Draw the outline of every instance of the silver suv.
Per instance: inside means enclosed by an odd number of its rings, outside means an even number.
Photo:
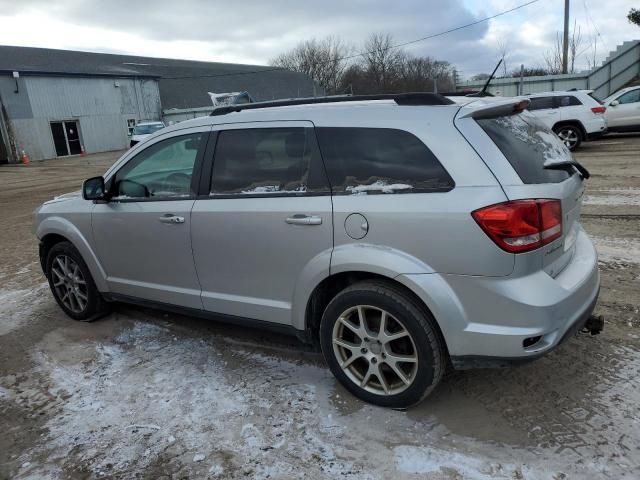
[[[589,319],[600,290],[596,251],[579,222],[586,172],[553,133],[524,112],[529,100],[477,101],[461,107],[433,93],[388,96],[323,98],[220,107],[209,117],[191,120],[163,129],[126,152],[102,177],[87,179],[81,192],[56,198],[37,209],[35,221],[42,266],[58,304],[72,319],[89,320],[104,314],[110,301],[122,301],[163,307],[197,315],[282,329],[319,345],[333,374],[357,397],[379,405],[401,408],[417,403],[436,387],[447,367],[464,368],[511,364],[536,359],[583,326],[598,329]]]

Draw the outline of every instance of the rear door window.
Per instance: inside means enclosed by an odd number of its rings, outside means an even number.
[[[295,127],[285,128],[261,128],[225,130],[220,132],[216,146],[211,185],[211,195],[300,195],[312,192],[329,191],[326,176],[323,170],[313,128]]]
[[[556,106],[560,107],[577,106],[582,105],[582,103],[579,99],[574,96],[570,95],[566,95],[568,96],[559,96],[555,97],[556,102]]]
[[[530,99],[530,104],[528,110],[532,111],[546,109],[555,108],[556,105],[554,101],[554,97],[535,97]]]
[[[574,170],[568,165],[566,170],[544,169],[545,162],[555,162],[572,157],[570,152],[554,133],[529,115],[520,114],[506,117],[480,119],[476,120],[481,127],[489,136],[500,150],[525,184],[559,183],[570,177]]]
[[[320,147],[333,193],[342,194],[375,194],[447,191],[453,188],[454,182],[435,156],[424,143],[411,133],[403,130],[380,128],[322,127],[316,129]]]

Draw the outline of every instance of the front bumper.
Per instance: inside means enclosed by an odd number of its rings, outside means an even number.
[[[455,368],[484,365],[501,366],[505,364],[521,363],[538,358],[554,348],[573,333],[581,328],[592,313],[598,298],[600,281],[595,248],[584,231],[580,229],[576,239],[575,248],[572,259],[556,277],[552,277],[542,270],[525,276],[487,277],[456,275],[406,275],[409,284],[424,300],[431,310],[440,327]]]

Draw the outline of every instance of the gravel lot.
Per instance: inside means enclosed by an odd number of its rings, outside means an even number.
[[[118,152],[0,168],[0,478],[370,478],[489,479],[640,478],[640,136],[612,136],[583,146],[576,156],[593,172],[585,200],[583,223],[595,241],[601,256],[602,292],[596,313],[606,315],[605,331],[599,336],[580,335],[543,359],[518,369],[453,372],[424,404],[405,412],[385,410],[357,402],[335,382],[320,356],[290,338],[121,304],[108,317],[90,324],[74,322],[65,317],[52,298],[37,261],[37,244],[31,232],[31,210],[54,195],[78,189],[83,179],[103,172],[118,156]]]

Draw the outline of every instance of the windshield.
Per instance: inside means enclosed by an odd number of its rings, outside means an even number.
[[[157,123],[159,124],[139,124],[134,128],[133,135],[146,135],[151,134],[165,127],[163,124]]]

